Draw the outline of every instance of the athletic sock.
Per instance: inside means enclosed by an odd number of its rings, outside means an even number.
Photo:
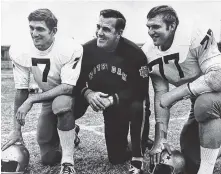
[[[197,174],[213,174],[213,172],[216,161],[219,151],[220,148],[214,149],[205,148],[201,146],[200,145],[201,155],[201,161],[199,170]]]
[[[137,168],[138,169],[142,169],[143,171],[143,157],[132,157],[131,164],[133,166]]]
[[[139,161],[143,162],[143,157],[132,157],[132,161]]]
[[[74,156],[73,158],[74,152],[74,143],[75,133],[75,129],[70,130],[68,131],[64,131],[57,129],[58,131],[59,136],[60,140],[60,142],[62,150],[62,157],[61,164],[64,163],[70,163],[74,165]]]

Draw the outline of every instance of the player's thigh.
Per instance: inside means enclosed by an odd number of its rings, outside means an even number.
[[[40,116],[39,117],[37,129],[37,140],[39,144],[52,144],[60,141],[59,140],[59,139],[57,131],[57,117],[52,111],[52,102],[44,102],[46,103],[42,103],[42,107]]]
[[[73,110],[74,110],[73,112],[75,120],[76,120],[82,117],[85,113],[86,112],[89,105],[87,101],[79,94],[80,95],[76,95],[74,98]]]
[[[202,122],[206,121],[210,119],[214,119],[221,118],[221,92],[212,92],[208,93],[202,94],[198,97],[197,98],[194,107],[194,113],[195,117],[198,122]]]
[[[216,66],[211,68],[205,75],[205,80],[208,86],[214,91],[221,92],[221,66],[220,64]]]

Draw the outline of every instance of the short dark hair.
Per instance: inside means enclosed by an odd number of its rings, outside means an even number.
[[[117,20],[115,28],[117,30],[121,29],[124,30],[126,24],[126,20],[122,13],[119,12],[119,11],[111,9],[106,9],[104,10],[103,10],[100,12],[100,16],[103,16],[105,18],[116,18]]]
[[[221,41],[217,43],[219,51],[221,52]]]
[[[149,19],[153,18],[158,15],[162,15],[163,17],[164,22],[166,23],[167,27],[174,22],[176,23],[176,29],[179,23],[179,20],[176,12],[171,6],[165,5],[161,5],[159,6],[153,7],[149,12],[147,15],[147,19]]]
[[[29,22],[32,21],[45,21],[46,24],[49,29],[51,30],[55,27],[57,27],[57,23],[58,21],[54,14],[48,9],[44,8],[46,9],[42,8],[44,9],[38,9],[29,14],[28,18]]]

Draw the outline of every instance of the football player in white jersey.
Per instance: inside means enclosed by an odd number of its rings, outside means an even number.
[[[183,97],[190,95],[192,103],[189,119],[183,128],[180,139],[181,150],[186,160],[186,173],[191,174],[212,174],[219,151],[221,143],[221,95],[220,76],[221,54],[218,50],[211,28],[196,28],[190,35],[188,32],[188,27],[182,32],[184,28],[180,28],[178,16],[172,7],[166,5],[163,5],[152,8],[147,15],[147,21],[148,33],[153,41],[145,44],[142,48],[148,59],[150,75],[152,81],[155,94],[154,98],[156,126],[155,127],[155,140],[154,145],[150,152],[151,164],[159,163],[160,154],[165,147],[170,152],[167,142],[167,133],[169,118],[170,116],[168,107],[175,101]],[[166,94],[169,90],[169,83],[179,87],[168,95]]]
[[[75,122],[73,114],[74,98],[73,92],[80,73],[83,51],[83,47],[71,38],[55,37],[57,30],[57,19],[49,9],[38,9],[29,14],[28,18],[30,31],[32,42],[27,44],[24,40],[21,45],[12,45],[10,49],[10,55],[13,65],[13,69],[16,92],[15,96],[14,109],[14,125],[7,142],[3,145],[2,150],[19,141],[23,143],[21,128],[25,123],[25,118],[27,114],[32,107],[34,103],[42,103],[42,109],[39,117],[37,131],[37,140],[40,147],[41,159],[44,165],[52,165],[61,161],[61,169],[60,174],[75,174],[73,154],[74,156],[74,140],[76,136],[75,126]],[[32,73],[36,82],[43,92],[35,94],[30,96],[28,91],[30,75]],[[59,143],[62,150],[62,155],[59,149]]]

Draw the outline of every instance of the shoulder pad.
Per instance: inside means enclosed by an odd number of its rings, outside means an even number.
[[[19,44],[15,44],[11,45],[11,46],[9,50],[9,55],[11,60],[20,65],[26,67],[31,67],[31,57],[28,51],[29,51],[29,48],[23,45]]]
[[[205,25],[204,23],[204,25],[200,23],[196,23],[198,24],[195,24],[192,34],[191,39],[191,49],[197,48],[198,47],[206,42],[206,41],[211,40],[211,42],[215,42],[215,40],[212,29],[208,26],[210,25]]]
[[[58,51],[62,58],[61,61],[62,62],[64,63],[69,61],[75,53],[77,55],[75,56],[82,55],[83,51],[83,48],[81,44],[74,40],[76,39],[72,38],[56,38],[56,48],[54,48]]]

